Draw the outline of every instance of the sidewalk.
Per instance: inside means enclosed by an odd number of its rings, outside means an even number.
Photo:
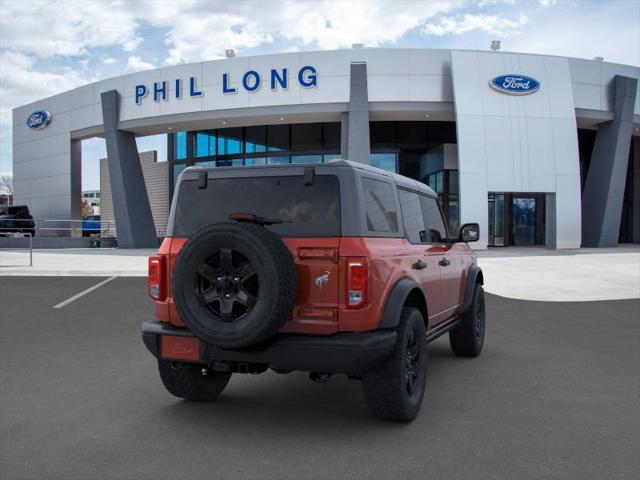
[[[511,247],[477,252],[479,264],[483,270],[486,291],[501,296],[525,300],[552,301],[584,301],[640,298],[640,244],[607,249],[549,250],[534,247],[524,248]],[[147,257],[154,254],[156,250],[90,249],[66,249],[62,250],[33,250],[33,266],[28,266],[29,256],[28,251],[12,251],[0,250],[0,276],[131,276],[145,277],[147,273]]]
[[[75,249],[33,250],[33,266],[29,266],[29,250],[0,250],[0,276],[142,276],[147,276],[147,261],[148,257],[155,254],[155,249],[132,250],[103,248],[104,249]]]
[[[611,300],[640,298],[640,245],[625,245],[616,248],[598,249],[548,250],[543,248],[529,247],[520,248],[516,247],[498,248],[478,252],[478,262],[483,270],[486,291],[505,297],[526,300],[553,301],[582,301]]]

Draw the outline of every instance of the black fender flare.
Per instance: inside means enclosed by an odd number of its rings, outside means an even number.
[[[463,305],[461,309],[460,314],[464,314],[468,312],[471,307],[472,302],[476,283],[483,285],[483,274],[481,268],[476,264],[472,264],[469,268],[466,281]]]
[[[402,278],[393,286],[386,302],[385,306],[378,328],[383,329],[395,329],[398,325],[402,309],[412,291],[418,289],[424,299],[425,309],[427,304],[426,297],[420,285],[410,278]],[[428,320],[426,316],[426,312],[421,312],[425,318],[425,327]]]

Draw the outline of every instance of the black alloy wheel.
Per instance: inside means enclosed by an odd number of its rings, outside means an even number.
[[[207,307],[224,322],[230,322],[239,320],[252,311],[258,299],[259,285],[258,277],[250,262],[244,255],[227,248],[222,248],[198,268],[199,281],[196,286],[196,298],[199,304]]]
[[[181,249],[171,273],[172,296],[179,316],[190,331],[206,343],[228,349],[242,348],[262,342],[276,334],[291,317],[297,299],[298,287],[297,269],[290,251],[281,238],[264,226],[238,222],[221,222],[203,227],[193,234]]]
[[[416,337],[415,333],[412,329],[408,333],[405,360],[405,367],[406,389],[409,396],[413,395],[415,392],[419,374],[420,356],[420,346]]]

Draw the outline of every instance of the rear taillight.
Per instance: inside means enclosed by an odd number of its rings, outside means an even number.
[[[166,295],[165,288],[165,256],[154,256],[149,258],[148,263],[148,294],[152,299],[160,301],[164,299]]]
[[[347,268],[347,299],[347,308],[357,308],[366,305],[368,301],[368,281],[369,271],[367,258],[347,258],[346,262]]]

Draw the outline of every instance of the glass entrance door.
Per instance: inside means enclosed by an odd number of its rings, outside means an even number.
[[[505,218],[504,211],[504,194],[500,193],[489,193],[488,206],[489,233],[488,244],[490,246],[505,246],[504,229],[504,222]]]
[[[512,199],[512,233],[513,245],[518,245],[522,246],[531,245],[535,245],[536,241],[536,198],[532,196],[516,196],[514,195]]]

